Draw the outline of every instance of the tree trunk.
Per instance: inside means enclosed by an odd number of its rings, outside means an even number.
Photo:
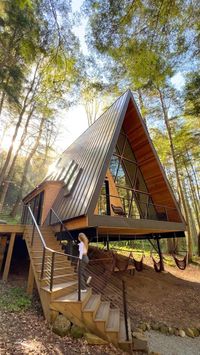
[[[41,120],[39,129],[39,133],[37,138],[30,152],[27,157],[23,172],[22,178],[21,180],[19,192],[17,198],[17,199],[13,208],[10,215],[13,217],[17,216],[16,215],[19,204],[21,202],[23,190],[24,185],[26,181],[29,168],[31,161],[39,145],[42,134],[42,132],[45,120],[45,118],[44,116]]]
[[[5,96],[5,92],[3,92],[1,97],[0,104],[0,117],[2,112]]]
[[[195,197],[196,192],[195,191],[191,177],[187,168],[186,164],[184,164],[185,166],[186,171],[190,187],[192,197],[194,208],[195,213],[198,226],[198,227],[200,231],[200,219],[199,212],[198,199],[196,195]]]
[[[200,233],[199,231],[198,238],[198,255],[200,258]]]
[[[138,94],[138,97],[140,105],[140,109],[142,116],[143,120],[146,126],[146,118],[144,114],[143,113],[144,107],[145,109],[142,95],[142,93],[141,89],[139,89],[137,90]]]
[[[22,134],[21,140],[17,150],[14,156],[12,163],[6,176],[2,184],[2,188],[0,194],[0,212],[2,211],[4,203],[9,186],[9,179],[11,182],[14,176],[14,170],[16,161],[18,157],[20,151],[24,145],[25,140],[27,135],[28,127],[29,123],[35,109],[35,106],[33,106],[28,115],[24,129],[23,133]]]
[[[25,111],[27,107],[31,102],[28,102],[29,96],[32,91],[33,88],[35,83],[37,71],[39,66],[39,62],[36,67],[36,68],[32,82],[30,87],[28,90],[24,100],[22,109],[18,118],[18,121],[15,127],[15,130],[11,140],[11,144],[7,155],[6,160],[3,166],[2,170],[0,174],[0,185],[1,185],[4,179],[7,172],[8,167],[10,163],[12,155],[14,143],[15,143],[16,139]],[[33,96],[32,99],[33,101]]]
[[[192,177],[194,177],[196,189],[197,191],[198,199],[200,202],[200,193],[199,184],[197,179],[196,172],[190,158],[189,153],[186,149],[187,153],[187,157],[192,171]]]
[[[161,91],[160,88],[157,88],[163,112],[164,121],[165,123],[169,139],[170,147],[173,161],[174,165],[178,188],[180,195],[182,203],[184,213],[186,221],[188,228],[188,260],[191,261],[192,259],[192,237],[190,229],[189,221],[189,217],[188,213],[185,199],[183,191],[179,174],[178,167],[176,160],[175,151],[170,124],[169,123],[167,110],[165,105],[163,96]]]

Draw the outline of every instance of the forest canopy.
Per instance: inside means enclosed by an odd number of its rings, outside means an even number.
[[[190,256],[194,253],[200,253],[200,198],[199,181],[200,119],[199,28],[199,2],[195,0],[119,0],[111,1],[89,0],[81,1],[79,9],[74,10],[75,1],[61,0],[7,0],[0,3],[0,138],[2,143],[7,138],[8,146],[0,148],[0,213],[6,211],[13,217],[19,216],[22,197],[42,180],[50,165],[57,155],[55,142],[59,141],[60,129],[64,115],[60,116],[60,112],[66,112],[72,106],[81,105],[85,108],[89,126],[100,114],[119,95],[129,88],[132,90],[163,165],[180,205],[188,226],[188,241]],[[87,49],[83,51],[83,40],[76,30],[83,23],[85,34],[84,44]]]

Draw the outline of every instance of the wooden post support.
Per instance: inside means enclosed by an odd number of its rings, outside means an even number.
[[[6,261],[3,274],[3,278],[2,278],[5,282],[7,281],[10,268],[10,266],[13,250],[15,239],[16,234],[15,233],[11,233],[10,241],[9,244],[8,251],[6,259]]]
[[[163,256],[161,251],[159,238],[156,238],[158,250],[159,255],[160,259],[160,270],[163,271],[164,271],[164,267]]]
[[[106,242],[107,246],[107,251],[109,251],[109,237],[107,233],[107,238]]]
[[[28,295],[32,295],[33,291],[34,281],[34,274],[33,269],[31,263],[31,262],[30,260],[29,272],[28,276],[27,289],[26,291]]]

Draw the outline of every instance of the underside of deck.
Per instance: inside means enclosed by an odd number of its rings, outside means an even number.
[[[128,235],[132,234],[135,235],[140,235],[158,233],[166,233],[184,231],[186,230],[185,224],[181,223],[164,221],[149,220],[141,219],[135,219],[123,217],[103,216],[92,216],[89,220],[89,225],[98,227],[99,233],[117,234]]]

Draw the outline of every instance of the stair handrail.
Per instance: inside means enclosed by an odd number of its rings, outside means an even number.
[[[31,242],[31,246],[33,245],[34,237],[35,228],[36,228],[38,233],[43,245],[46,249],[48,248],[44,239],[37,223],[33,213],[31,209],[30,205],[25,205],[25,207],[27,207],[31,216],[32,219],[34,223],[33,229]]]
[[[125,280],[122,280],[122,286],[123,302],[123,306],[124,316],[125,328],[126,336],[126,340],[129,341],[129,337],[128,320],[128,314],[127,307],[126,292],[127,292],[126,289],[126,285]]]
[[[72,256],[71,254],[64,253],[57,251],[56,251],[52,249],[47,246],[45,241],[40,230],[38,225],[36,221],[32,211],[29,205],[27,205],[28,208],[31,215],[32,219],[34,223],[34,228],[36,228],[43,245],[43,247],[47,250],[51,252],[53,252],[57,254],[65,256],[65,255],[68,256]],[[32,233],[31,247],[33,245],[34,237],[34,233]],[[73,256],[75,258],[77,258],[79,257]]]
[[[58,221],[59,221],[61,226],[60,228],[60,232],[62,232],[63,227],[73,242],[74,240],[70,232],[61,219],[52,207],[49,212],[49,223],[51,226],[51,221],[52,211],[53,213],[56,217]]]
[[[77,260],[78,280],[78,301],[81,301],[81,262],[80,257],[69,254],[60,252],[52,249],[48,247],[47,246],[40,229],[35,218],[30,206],[31,205],[25,205],[25,207],[27,207],[32,219],[34,224],[33,227],[31,242],[31,246],[33,246],[35,227],[38,233],[38,234],[43,246],[43,250],[42,263],[41,274],[40,276],[42,281],[44,274],[44,269],[45,257],[46,251],[48,251],[52,253],[51,269],[50,282],[50,291],[52,291],[53,285],[54,264],[55,260],[55,254],[59,255],[72,257]]]

